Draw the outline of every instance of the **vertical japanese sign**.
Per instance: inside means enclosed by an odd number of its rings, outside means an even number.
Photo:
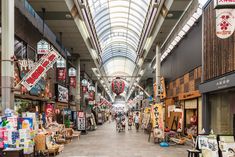
[[[78,111],[77,122],[77,129],[81,131],[86,130],[86,122],[85,113],[81,111],[79,113]]]
[[[65,81],[66,79],[66,72],[67,74],[66,69],[66,60],[65,59],[61,57],[58,61],[57,59],[57,79],[60,81]]]
[[[71,87],[76,88],[76,69],[72,67],[70,68],[69,69],[69,82]]]
[[[29,71],[23,78],[21,82],[22,85],[25,86],[28,91],[30,91],[36,84],[41,78],[53,65],[61,56],[60,55],[55,49],[51,47],[50,50],[51,51],[47,54],[42,56],[38,62],[36,63],[35,64],[34,68]]]
[[[153,128],[157,128],[163,130],[164,130],[164,116],[163,105],[161,104],[156,104],[152,106],[151,111],[152,122]]]

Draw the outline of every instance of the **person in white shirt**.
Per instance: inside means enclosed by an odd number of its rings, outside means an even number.
[[[139,130],[139,113],[137,112],[134,118],[134,121],[137,133]]]

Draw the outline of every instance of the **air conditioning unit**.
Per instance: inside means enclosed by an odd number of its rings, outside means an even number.
[[[153,6],[154,8],[158,8],[160,4],[161,0],[153,0]]]
[[[81,8],[85,8],[86,4],[86,0],[77,0],[79,5]]]

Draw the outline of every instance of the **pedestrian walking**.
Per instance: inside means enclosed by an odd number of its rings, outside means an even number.
[[[133,121],[133,117],[129,115],[128,122],[128,130],[132,130]]]
[[[139,130],[139,113],[137,112],[134,118],[134,121],[137,133]]]

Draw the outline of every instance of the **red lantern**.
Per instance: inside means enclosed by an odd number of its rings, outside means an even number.
[[[86,86],[82,86],[82,90],[84,94],[85,93],[87,92],[87,87]]]
[[[70,79],[70,86],[74,88],[76,88],[76,77],[75,76],[71,76]]]
[[[112,83],[112,91],[118,95],[122,93],[124,91],[125,85],[124,81],[119,78],[117,78],[113,80]]]
[[[91,91],[89,93],[89,100],[93,101],[94,99],[94,93],[95,92]]]

